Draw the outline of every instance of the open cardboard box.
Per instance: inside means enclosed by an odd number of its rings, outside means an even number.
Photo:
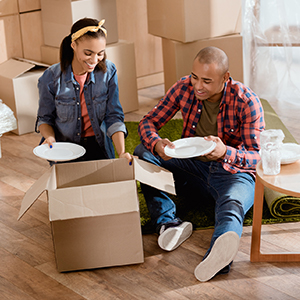
[[[37,86],[39,77],[41,76],[48,66],[49,65],[20,58],[13,58],[15,59],[10,59],[0,64],[0,97],[3,101],[6,104],[11,108],[17,118],[18,128],[12,132],[20,135],[31,132],[34,132],[39,99],[38,88]]]
[[[131,167],[126,159],[116,159],[60,164],[53,165],[44,175],[40,177],[26,193],[23,199],[18,220],[22,217],[44,191],[47,191],[49,210],[49,215],[58,272],[140,263],[144,261],[138,197],[136,185],[136,180],[170,193],[175,194],[174,182],[172,173],[162,168],[135,158]]]

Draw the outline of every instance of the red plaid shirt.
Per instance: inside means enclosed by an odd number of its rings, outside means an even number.
[[[224,159],[222,160],[223,168],[231,173],[242,172],[250,172],[255,174],[255,168],[260,158],[258,151],[260,148],[260,132],[264,130],[265,125],[263,109],[260,101],[257,95],[247,87],[241,83],[233,80],[230,77],[225,86],[222,99],[220,103],[220,109],[217,118],[218,132],[218,136],[228,148]],[[140,122],[138,131],[143,145],[153,153],[155,144],[161,139],[158,133],[159,129],[165,124],[180,110],[183,118],[183,123],[182,138],[195,136],[195,130],[201,114],[202,108],[202,102],[195,97],[193,87],[191,83],[191,75],[183,78],[173,85],[164,97],[159,102]]]

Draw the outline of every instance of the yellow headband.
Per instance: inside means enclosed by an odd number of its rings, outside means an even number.
[[[83,28],[72,34],[71,38],[72,42],[76,40],[82,36],[87,32],[89,31],[92,32],[97,32],[98,30],[102,30],[107,38],[107,33],[106,29],[101,26],[103,25],[105,21],[103,18],[98,24],[98,26],[88,26]]]

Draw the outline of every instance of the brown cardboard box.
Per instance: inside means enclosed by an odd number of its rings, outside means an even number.
[[[4,62],[10,58],[15,57],[23,57],[22,41],[21,36],[20,21],[19,14],[14,14],[16,15],[12,15],[0,17],[0,63]]]
[[[2,17],[8,15],[17,14],[18,12],[18,4],[17,0],[1,0],[0,3],[0,16]]]
[[[120,40],[118,43],[111,44],[107,45],[106,49],[107,57],[110,60],[116,65],[118,78],[119,90],[119,96],[121,104],[125,113],[139,109],[137,89],[136,68],[135,59],[134,44],[130,42]],[[48,64],[53,64],[59,62],[59,48],[55,47],[45,46],[45,45],[41,47],[42,53],[42,61]]]
[[[53,47],[49,46],[43,45],[41,47],[41,61],[47,64],[52,65],[58,63],[60,60],[60,51],[59,47]]]
[[[107,57],[110,60],[116,65],[118,78],[119,90],[119,94],[120,102],[123,108],[124,114],[131,111],[138,110],[139,106],[138,102],[137,83],[136,75],[135,52],[133,43],[125,41],[121,41],[114,44],[107,45],[106,49]]]
[[[229,36],[196,41],[189,43],[184,43],[163,39],[162,38],[163,51],[164,73],[165,92],[178,80],[182,77],[190,74],[192,70],[192,65],[195,57],[200,50],[208,46],[213,46],[222,49],[227,55],[229,59],[229,69],[232,79],[243,82],[243,43],[242,36],[238,34]]]
[[[23,57],[26,59],[38,61],[42,61],[41,54],[41,47],[43,44],[43,33],[42,28],[41,11],[36,11],[30,12],[20,14],[20,18],[22,38],[23,52]]]
[[[107,44],[118,42],[118,28],[117,23],[116,0],[50,0],[41,0],[42,21],[44,36],[44,44],[53,47],[59,47],[64,37],[70,34],[70,30],[73,23],[82,18],[86,17],[95,18],[99,20],[104,19],[106,20],[104,26],[108,30]]]
[[[125,159],[112,159],[86,162],[57,164],[53,166],[27,191],[21,205],[19,219],[23,216],[43,191],[47,191],[49,207],[49,217],[52,230],[52,234],[57,267],[59,272],[132,264],[144,262],[138,197],[136,187],[137,180],[168,192],[175,194],[174,181],[171,173],[161,168],[135,158],[131,167]]]
[[[238,33],[241,33],[241,0],[231,0],[229,1],[219,0],[147,0],[148,29],[148,33],[158,36],[182,42],[190,42],[203,39]]]
[[[7,104],[12,110],[16,118],[17,118],[18,128],[13,132],[19,135],[34,131],[39,98],[37,85],[38,79],[46,69],[47,65],[37,63],[28,61],[21,61],[14,59],[10,59],[0,65],[0,97],[6,105]]]
[[[40,0],[18,0],[19,8],[19,12],[27,12],[41,9]]]

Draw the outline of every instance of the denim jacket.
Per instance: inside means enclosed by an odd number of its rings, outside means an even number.
[[[56,140],[60,142],[73,142],[79,144],[81,137],[81,119],[80,88],[79,84],[75,79],[70,65],[65,73],[62,74],[59,63],[49,67],[39,79],[38,83],[39,93],[39,105],[35,131],[39,132],[38,127],[42,124],[48,124],[54,128]],[[127,135],[127,130],[124,121],[124,114],[119,99],[119,94],[116,67],[111,61],[106,60],[107,70],[105,73],[97,68],[92,72],[84,86],[84,94],[88,112],[95,135],[97,141],[101,147],[104,147],[109,158],[115,158],[111,137],[115,132],[122,131]]]

